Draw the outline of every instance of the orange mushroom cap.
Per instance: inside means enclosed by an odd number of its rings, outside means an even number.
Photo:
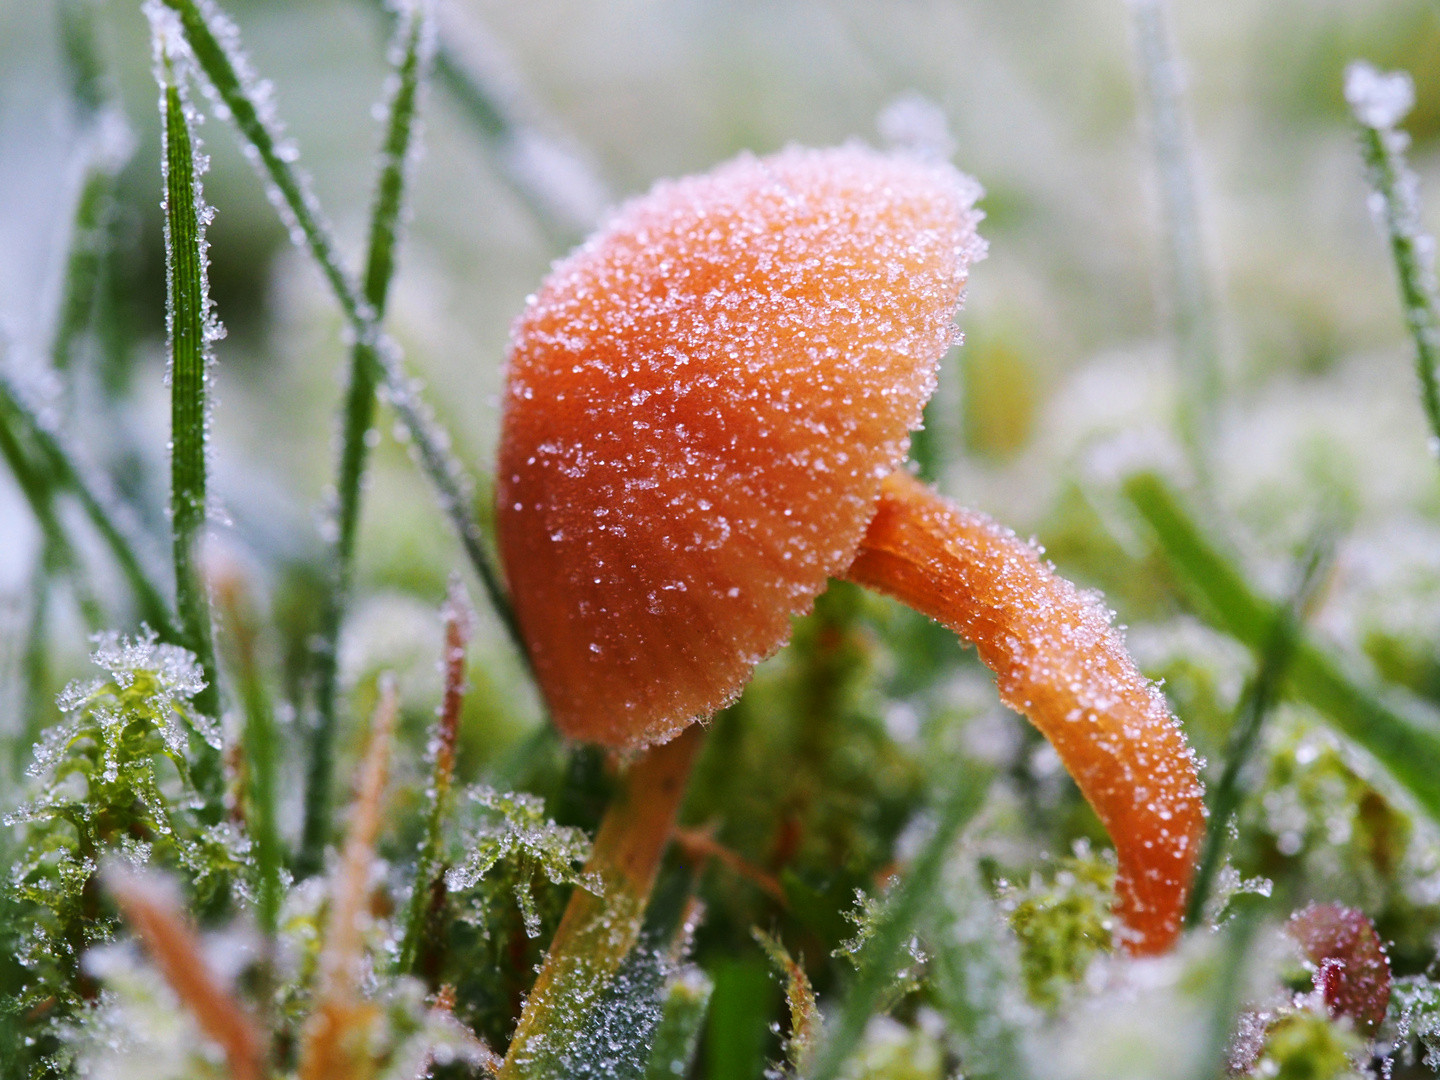
[[[936,364],[957,338],[952,321],[970,265],[985,249],[975,232],[977,185],[949,166],[852,146],[828,150],[790,149],[765,159],[744,155],[705,175],[664,183],[623,207],[593,239],[557,265],[512,328],[497,490],[499,541],[519,622],[555,723],[568,735],[613,746],[639,746],[668,739],[738,696],[755,665],[787,641],[791,616],[807,612],[828,579],[848,567],[874,511],[881,480],[903,459],[935,382]]]

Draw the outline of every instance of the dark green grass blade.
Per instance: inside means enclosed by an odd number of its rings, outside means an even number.
[[[877,1009],[902,961],[908,943],[940,883],[943,867],[957,836],[982,805],[988,786],[988,777],[971,772],[963,776],[939,812],[935,830],[893,894],[867,948],[868,958],[841,1006],[833,1025],[827,1025],[826,1036],[815,1052],[814,1064],[806,1080],[835,1080],[846,1061],[860,1045],[867,1022]]]
[[[1239,779],[1257,744],[1265,720],[1279,698],[1282,681],[1292,657],[1306,607],[1329,565],[1334,546],[1327,532],[1312,544],[1301,564],[1294,588],[1273,626],[1268,643],[1259,655],[1259,667],[1243,695],[1229,741],[1222,773],[1209,798],[1210,813],[1200,861],[1188,904],[1186,922],[1189,927],[1198,926],[1226,851],[1230,824],[1242,797]]]
[[[381,334],[373,309],[342,268],[319,207],[288,152],[281,154],[271,120],[262,113],[240,72],[249,70],[238,50],[238,33],[208,0],[162,0],[178,16],[187,41],[216,98],[256,156],[258,166],[275,187],[297,233],[316,260],[378,380],[384,385],[389,403],[409,433],[418,462],[436,490],[442,510],[447,515],[490,600],[522,656],[529,656],[498,574],[470,508],[470,482],[450,450],[450,437],[439,427],[402,366],[397,347]]]
[[[135,596],[141,617],[167,641],[180,643],[182,639],[166,601],[137,552],[137,546],[122,510],[111,494],[102,476],[88,476],[59,434],[4,372],[0,372],[0,424],[33,449],[33,461],[48,472],[54,483],[74,494],[115,559]]]
[[[1391,705],[1347,675],[1340,660],[1298,630],[1283,686],[1284,695],[1310,705],[1342,733],[1371,754],[1410,793],[1430,816],[1440,820],[1440,723],[1417,704],[1395,696]],[[1170,569],[1199,612],[1211,625],[1258,652],[1266,648],[1279,615],[1274,604],[1255,592],[1238,569],[1202,532],[1164,480],[1152,473],[1139,473],[1126,480],[1125,493],[1154,531]]]
[[[1433,241],[1423,232],[1417,180],[1404,159],[1408,138],[1395,127],[1409,107],[1388,110],[1368,107],[1363,85],[1366,80],[1406,80],[1406,75],[1383,76],[1363,65],[1354,65],[1347,73],[1346,91],[1360,130],[1360,142],[1368,181],[1383,208],[1380,218],[1385,229],[1397,275],[1406,325],[1414,341],[1422,402],[1431,433],[1432,452],[1440,456],[1440,380],[1436,370],[1440,360],[1440,305],[1433,262]]]
[[[220,707],[208,589],[197,561],[201,556],[207,517],[207,388],[210,362],[209,341],[213,332],[206,284],[203,219],[206,212],[200,190],[189,117],[168,59],[161,68],[165,177],[165,224],[171,396],[171,518],[177,618],[187,647],[196,654],[208,685],[194,700],[199,711],[218,718]]]
[[[311,743],[302,842],[296,869],[304,875],[318,871],[330,824],[329,812],[336,719],[338,636],[351,591],[356,538],[360,516],[362,484],[374,422],[378,372],[365,343],[354,346],[341,419],[342,443],[337,473],[334,539],[330,554],[330,584],[321,618],[316,653],[316,722]],[[415,6],[402,12],[393,48],[398,56],[396,89],[390,101],[371,216],[364,296],[377,320],[383,319],[390,283],[393,277],[398,228],[405,199],[407,175],[420,93],[428,65],[432,32],[428,7]]]

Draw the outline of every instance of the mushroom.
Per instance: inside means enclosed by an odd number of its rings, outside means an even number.
[[[512,328],[497,487],[497,532],[517,618],[551,714],[564,734],[614,747],[637,748],[667,740],[737,697],[757,663],[778,649],[831,577],[845,576],[907,602],[971,639],[998,676],[1002,696],[1048,737],[1116,841],[1119,907],[1131,952],[1158,952],[1177,935],[1204,818],[1194,759],[1158,691],[1137,672],[1102,607],[1053,573],[1034,549],[982,516],[957,508],[899,470],[948,348],[969,265],[986,250],[976,234],[978,186],[946,164],[849,145],[833,150],[789,149],[767,158],[744,155],[704,175],[664,183],[620,209],[602,230],[554,269]]]

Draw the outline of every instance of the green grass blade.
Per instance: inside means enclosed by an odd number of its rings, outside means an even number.
[[[218,718],[220,707],[209,594],[199,561],[207,524],[207,394],[212,357],[209,345],[219,331],[211,316],[206,277],[205,228],[210,212],[203,202],[189,114],[168,53],[156,63],[161,89],[165,202],[165,227],[171,398],[171,523],[177,618],[187,647],[196,654],[208,685],[194,700],[199,711]]]
[[[1423,406],[1431,431],[1431,451],[1440,457],[1440,377],[1436,376],[1440,357],[1440,304],[1434,266],[1434,240],[1422,230],[1418,179],[1408,167],[1404,153],[1409,138],[1396,128],[1414,102],[1414,90],[1408,76],[1400,72],[1383,75],[1368,65],[1356,63],[1346,71],[1346,96],[1360,130],[1360,142],[1369,184],[1378,200],[1378,214],[1388,239],[1398,279],[1406,324],[1414,342]]]
[[[248,145],[262,173],[273,183],[293,227],[292,236],[308,248],[333,291],[352,332],[386,392],[386,398],[410,436],[418,462],[434,486],[442,511],[447,515],[490,600],[522,656],[529,656],[493,561],[485,546],[470,506],[470,481],[450,450],[450,442],[403,368],[398,347],[381,333],[373,309],[342,268],[316,199],[293,161],[296,156],[290,146],[281,147],[272,115],[258,103],[249,69],[240,52],[238,31],[209,0],[150,0],[162,3],[178,15],[183,33],[217,103]]]
[[[1192,928],[1201,921],[1209,894],[1223,862],[1229,836],[1230,824],[1242,797],[1239,779],[1257,744],[1265,720],[1278,699],[1281,684],[1292,657],[1306,607],[1329,566],[1333,550],[1330,534],[1326,533],[1316,539],[1302,561],[1296,583],[1260,655],[1258,668],[1243,697],[1231,732],[1221,776],[1210,793],[1208,822],[1200,862],[1188,903],[1186,922]]]
[[[865,1026],[883,999],[901,963],[920,918],[932,900],[940,882],[945,861],[959,833],[979,809],[988,790],[988,778],[972,773],[964,775],[939,812],[935,829],[887,904],[885,912],[867,948],[868,957],[815,1054],[814,1064],[806,1080],[834,1080],[863,1039]]]
[[[1182,96],[1183,81],[1167,22],[1165,0],[1130,0],[1141,96],[1148,116],[1148,132],[1156,174],[1169,278],[1172,327],[1180,370],[1178,420],[1181,437],[1199,477],[1207,475],[1206,450],[1222,393],[1219,341],[1200,224],[1199,203]]]
[[[244,718],[242,738],[247,799],[246,814],[247,830],[254,840],[254,864],[256,875],[256,920],[261,932],[270,940],[276,932],[281,901],[284,854],[277,823],[276,761],[278,736],[273,705],[256,652],[260,631],[258,621],[245,593],[243,582],[237,574],[223,574],[215,591],[224,622],[228,669],[232,671]]]
[[[167,641],[180,643],[182,639],[164,596],[140,557],[124,512],[112,495],[103,477],[88,474],[79,464],[76,456],[40,410],[34,407],[8,374],[0,371],[0,424],[33,449],[36,462],[54,478],[54,482],[72,492],[115,559],[135,596],[141,617]]]
[[[61,572],[71,579],[82,614],[90,630],[95,633],[105,628],[106,621],[103,610],[91,591],[82,566],[59,520],[54,498],[57,493],[54,478],[32,461],[9,424],[0,419],[0,455],[9,467],[32,510],[41,531],[44,547],[42,558],[45,577]]]
[[[57,9],[64,70],[68,81],[71,100],[86,114],[98,113],[105,105],[109,97],[94,16],[97,0],[58,0]]]
[[[686,966],[673,975],[663,989],[660,1019],[651,1040],[651,1049],[643,1080],[675,1080],[689,1075],[695,1058],[701,1032],[705,1023],[714,987],[712,978],[698,967]]]
[[[329,796],[332,783],[338,661],[338,636],[351,589],[363,477],[368,460],[369,434],[373,430],[378,371],[364,342],[354,346],[341,419],[342,442],[336,481],[337,496],[330,561],[331,581],[321,620],[316,651],[316,722],[311,744],[303,834],[297,869],[302,874],[318,871],[329,824]],[[378,320],[383,317],[395,263],[395,254],[420,95],[432,49],[433,27],[429,3],[403,8],[392,49],[396,80],[389,106],[371,217],[363,296]]]
[[[1394,695],[1394,705],[1357,683],[1331,652],[1298,631],[1283,686],[1285,694],[1314,708],[1340,732],[1372,755],[1414,797],[1426,813],[1440,821],[1440,722],[1418,703]],[[1126,479],[1125,493],[1154,532],[1169,568],[1199,612],[1212,625],[1258,653],[1264,650],[1281,615],[1274,604],[1254,591],[1239,568],[1207,538],[1166,482],[1155,473],[1141,472]]]

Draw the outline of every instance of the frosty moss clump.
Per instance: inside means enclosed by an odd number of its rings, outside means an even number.
[[[58,996],[65,1003],[78,1002],[87,979],[78,960],[89,945],[109,939],[115,926],[93,880],[103,858],[112,852],[136,864],[156,864],[180,870],[191,886],[198,911],[213,910],[232,890],[245,895],[243,868],[248,842],[240,825],[222,819],[219,799],[210,795],[218,785],[219,731],[214,721],[196,711],[192,700],[205,684],[192,654],[176,646],[157,644],[153,632],[132,639],[109,633],[99,638],[92,659],[109,677],[71,684],[58,699],[66,718],[43,733],[29,771],[36,794],[4,820],[7,825],[23,827],[23,845],[4,888],[30,911],[35,931],[24,939],[21,961],[27,971],[22,1003]]]

